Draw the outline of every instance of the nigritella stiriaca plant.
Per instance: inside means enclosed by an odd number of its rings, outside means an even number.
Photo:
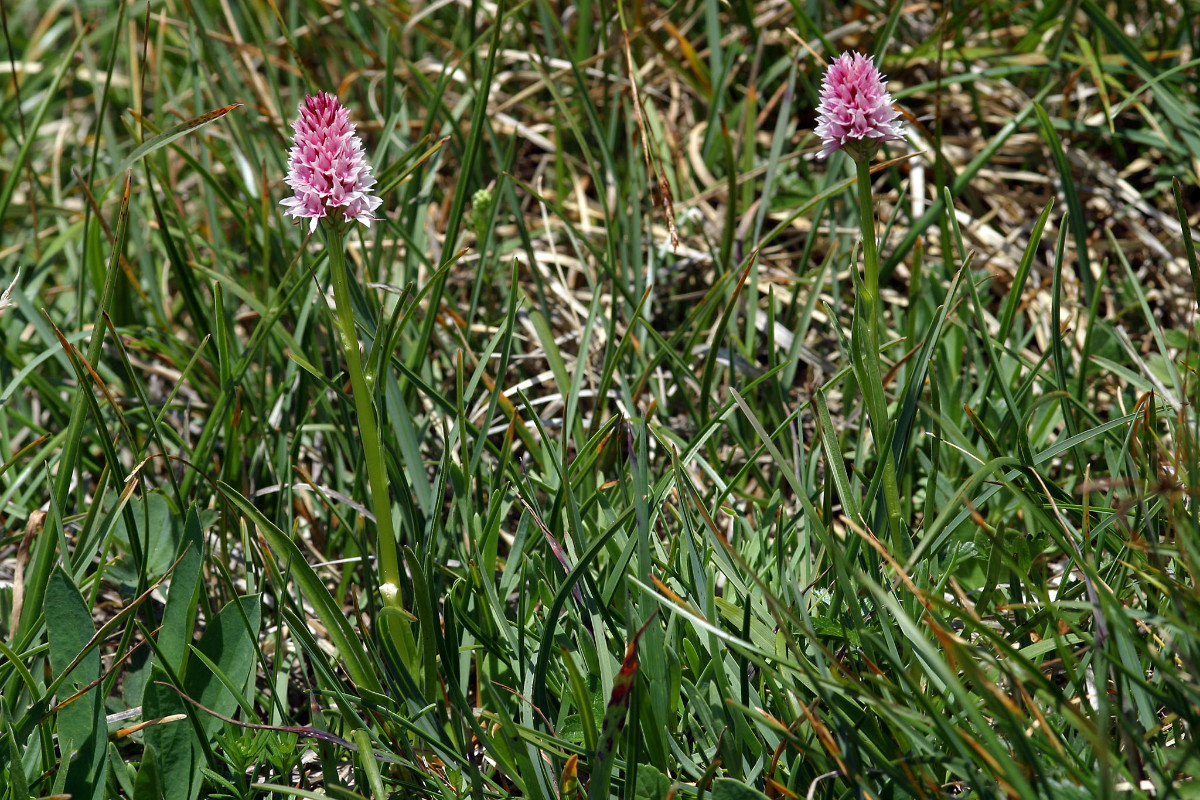
[[[373,401],[375,381],[374,366],[364,370],[356,328],[345,249],[345,238],[356,222],[369,227],[382,200],[371,192],[376,184],[354,124],[350,122],[349,112],[334,95],[324,92],[305,98],[293,126],[294,134],[285,181],[294,193],[280,202],[297,221],[308,220],[310,234],[321,228],[325,237],[336,311],[336,324],[351,383],[376,523],[378,574],[384,606],[397,607],[402,603],[399,590],[401,574],[396,534],[392,521],[391,502],[383,446]]]
[[[870,424],[888,517],[888,525],[897,548],[903,546],[901,511],[895,465],[889,444],[889,422],[880,354],[881,306],[879,292],[879,259],[871,185],[870,159],[882,143],[902,138],[898,119],[900,115],[872,58],[856,53],[844,53],[829,64],[822,81],[815,132],[823,142],[822,159],[842,149],[856,164],[859,214],[862,235],[863,267],[861,276],[855,271],[856,299],[852,341],[854,371],[863,394]]]

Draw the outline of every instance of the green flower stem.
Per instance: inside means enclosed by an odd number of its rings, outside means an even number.
[[[863,241],[864,275],[862,283],[858,288],[862,311],[866,316],[867,341],[865,350],[868,381],[862,386],[879,465],[883,470],[882,484],[889,521],[889,527],[894,545],[902,545],[901,509],[895,463],[890,451],[888,440],[889,423],[880,356],[881,303],[879,289],[879,254],[876,240],[874,207],[871,189],[869,157],[856,158],[860,221]]]
[[[345,253],[343,232],[330,227],[326,227],[331,279],[334,293],[339,334],[351,382],[376,523],[377,537],[378,580],[381,586],[390,585],[399,589],[402,575],[392,519],[388,479],[382,444],[372,401],[373,394],[363,369],[355,323]],[[384,604],[400,607],[400,594],[383,592]]]

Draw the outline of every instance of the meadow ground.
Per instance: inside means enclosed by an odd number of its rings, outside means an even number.
[[[0,13],[0,343],[0,799],[357,798],[1156,798],[1200,796],[1200,575],[1199,267],[1191,227],[1200,220],[1200,24],[1193,4],[1159,0],[911,3],[681,0],[677,3],[525,0],[155,0],[131,3],[4,0]],[[341,237],[283,216],[292,120],[306,95],[328,90],[348,108],[378,180],[378,219]],[[824,64],[846,50],[874,56],[902,113],[905,136],[874,153],[869,174],[841,151],[823,160],[814,130]]]

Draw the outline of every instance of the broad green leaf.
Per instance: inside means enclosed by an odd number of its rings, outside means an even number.
[[[712,783],[711,794],[712,800],[767,800],[766,795],[759,791],[736,780],[728,778],[718,778]]]
[[[60,565],[52,572],[46,589],[45,614],[50,644],[50,662],[56,673],[67,668],[80,654],[84,654],[59,687],[58,702],[63,702],[76,692],[101,678],[101,661],[99,652],[94,646],[84,652],[96,632],[88,606],[64,569]],[[103,796],[107,731],[105,715],[98,685],[72,701],[58,712],[57,731],[60,743],[70,743],[71,752],[64,751],[64,761],[69,760],[64,790],[77,800],[98,800]]]
[[[185,700],[170,686],[167,674],[156,666],[146,688],[143,703],[145,717],[154,718],[175,714],[187,714],[192,720],[154,725],[145,731],[146,748],[155,750],[165,800],[195,800],[199,793],[202,781],[201,771],[211,742],[225,723]],[[208,625],[196,649],[216,664],[232,686],[244,687],[251,676],[257,653],[255,645],[260,616],[259,596],[241,597],[223,608]],[[238,707],[238,699],[231,694],[222,681],[199,659],[189,660],[186,675],[180,676],[187,695],[206,708],[230,717]],[[207,741],[201,741],[199,731]]]
[[[163,615],[162,627],[157,640],[159,652],[174,673],[182,676],[187,662],[187,646],[191,640],[196,618],[200,575],[203,553],[203,538],[197,510],[194,505],[188,512],[185,523],[183,537],[179,544],[176,557],[181,559],[172,574]]]
[[[109,786],[115,786],[122,797],[132,797],[134,790],[134,782],[136,778],[136,771],[132,764],[128,763],[122,754],[121,750],[115,741],[108,741],[106,751],[108,770]]]
[[[232,603],[226,606],[207,627],[196,649],[207,656],[223,672],[233,686],[243,688],[251,676],[257,655],[255,644],[260,621],[261,605],[259,595],[239,598],[240,610]],[[238,701],[211,670],[201,662],[190,662],[184,682],[188,695],[207,708],[230,717],[238,708]],[[225,723],[215,717],[201,713],[201,726],[212,740]]]
[[[144,751],[143,759],[139,768],[134,785],[134,791],[132,800],[163,800],[164,797],[161,778],[159,773],[157,756],[154,748],[148,746]]]
[[[137,529],[135,533],[141,545],[148,577],[155,579],[165,573],[178,555],[181,532],[179,525],[167,499],[161,493],[152,492],[143,499],[130,499],[129,507]],[[132,558],[127,553],[106,570],[105,576],[130,586],[137,586],[138,578]],[[118,520],[114,530],[114,536],[128,548],[130,533],[127,529],[124,514]]]
[[[650,764],[639,764],[637,771],[637,783],[634,793],[635,800],[641,799],[648,800],[666,800],[673,784],[672,780]]]
[[[154,725],[145,730],[145,760],[154,759],[154,770],[153,778],[147,773],[146,781],[158,780],[148,786],[158,788],[164,800],[194,800],[199,794],[201,780],[200,769],[206,756],[197,731],[199,718]],[[177,714],[184,714],[191,717],[203,713],[184,701],[169,684],[168,676],[159,666],[155,666],[143,695],[143,717],[151,719]],[[142,774],[137,781],[142,784]]]

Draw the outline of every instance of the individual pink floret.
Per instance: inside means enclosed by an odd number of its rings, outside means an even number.
[[[298,219],[310,219],[310,231],[315,231],[319,221],[329,215],[333,220],[349,222],[357,221],[369,227],[381,199],[369,193],[376,182],[364,157],[362,143],[349,119],[348,110],[331,94],[323,92],[306,98],[299,108],[299,116],[293,124],[294,144],[289,153],[289,168],[285,181],[294,191],[294,195],[280,201],[287,209],[286,213]]]
[[[823,79],[818,110],[819,117],[815,132],[823,140],[824,148],[819,155],[823,158],[839,149],[845,149],[855,159],[868,157],[881,142],[900,139],[899,112],[893,108],[893,99],[887,91],[885,82],[873,63],[873,58],[850,52],[841,55],[830,64]]]

